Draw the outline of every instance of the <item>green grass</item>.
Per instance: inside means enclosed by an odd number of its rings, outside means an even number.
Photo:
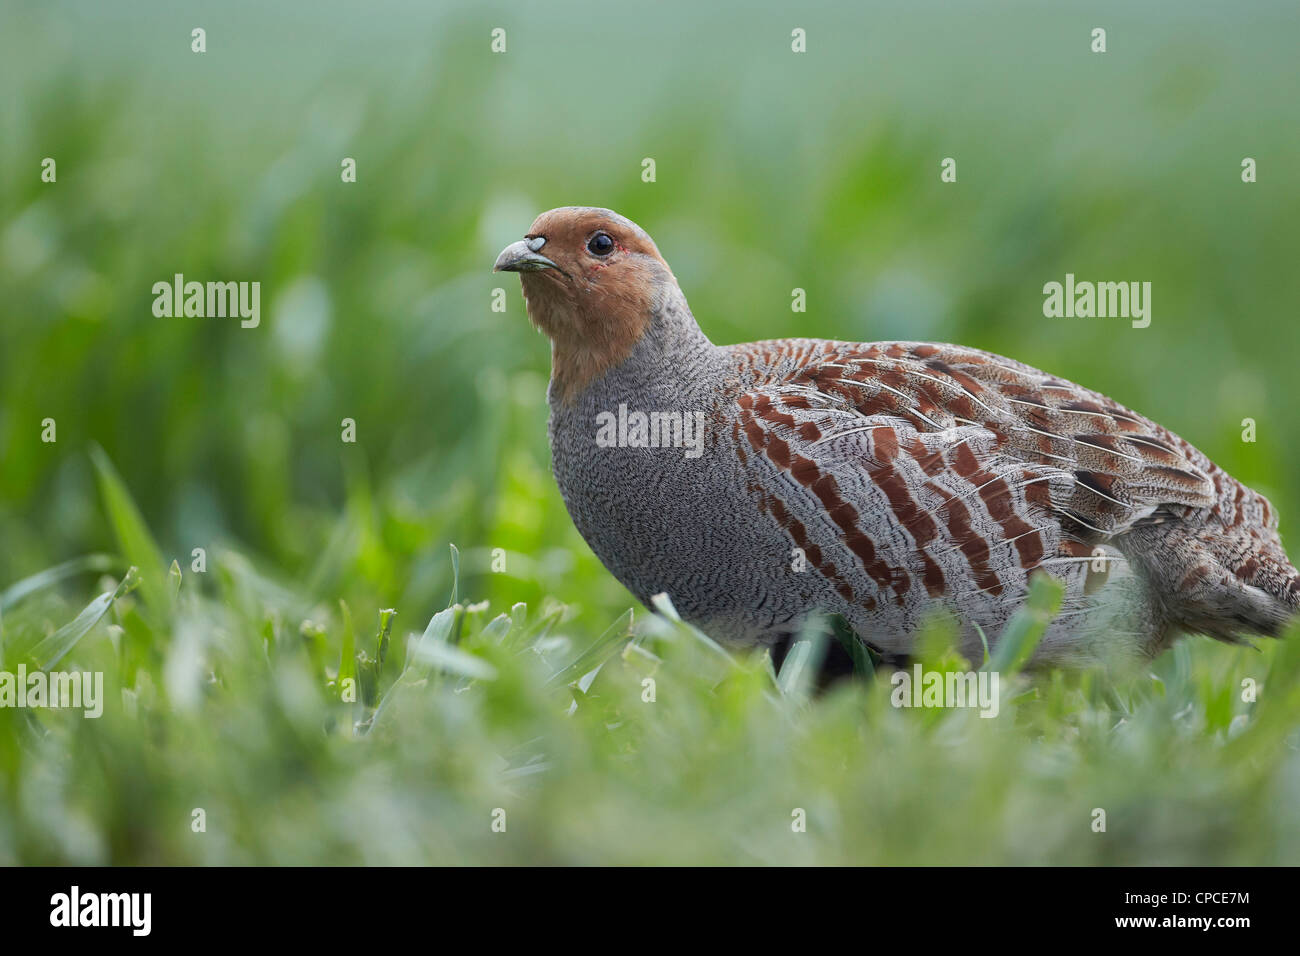
[[[779,675],[766,656],[732,655],[674,617],[670,604],[621,616],[598,638],[583,637],[565,606],[494,608],[453,584],[452,604],[430,616],[430,608],[360,609],[311,602],[231,550],[215,553],[206,573],[170,577],[124,486],[101,454],[97,457],[106,513],[120,540],[120,555],[50,572],[1,596],[4,668],[58,662],[62,669],[103,670],[110,696],[101,719],[56,710],[0,709],[0,863],[150,864],[691,863],[831,864],[978,863],[1281,863],[1294,861],[1300,833],[1300,635],[1249,652],[1199,639],[1181,644],[1140,676],[1018,674],[1016,661],[1036,642],[1045,615],[1030,608],[1013,626],[1017,639],[989,663],[1003,668],[1002,713],[986,720],[972,710],[895,709],[885,677],[847,682],[816,696],[792,654]],[[70,620],[52,585],[70,571],[86,574],[106,560],[124,572],[103,577],[103,595]],[[925,665],[941,669],[964,666],[940,640],[926,639]],[[1246,677],[1259,684],[1258,703],[1241,701]],[[1106,810],[1106,832],[1093,832],[1094,809]],[[807,818],[803,833],[791,827],[800,808]],[[496,812],[504,810],[505,832],[492,829]]]

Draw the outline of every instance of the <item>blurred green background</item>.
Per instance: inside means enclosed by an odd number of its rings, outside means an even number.
[[[25,2],[6,4],[0,52],[8,108],[0,116],[0,587],[82,553],[116,550],[87,450],[98,442],[116,465],[167,560],[230,547],[313,606],[363,608],[398,607],[417,631],[451,588],[447,543],[461,547],[461,591],[499,607],[551,597],[572,605],[573,630],[595,635],[632,602],[574,532],[550,476],[545,433],[549,347],[527,322],[515,278],[491,274],[493,257],[543,210],[568,203],[610,206],[642,224],[671,264],[703,329],[718,343],[787,336],[953,341],[1006,354],[1104,392],[1176,431],[1279,506],[1284,539],[1300,540],[1300,418],[1297,407],[1300,106],[1294,75],[1298,12],[1294,3],[1083,3],[703,4],[324,2],[310,4]],[[1042,286],[1070,272],[1080,279],[1152,282],[1153,323],[1143,330],[1116,319],[1044,319]],[[261,281],[261,327],[242,330],[235,319],[155,318],[151,286],[180,272],[192,280]],[[92,593],[73,584],[49,611],[75,612]],[[1090,52],[1090,30],[1105,27],[1109,52]],[[1258,183],[1242,184],[1242,157],[1258,161]],[[43,157],[57,160],[57,184],[39,181]],[[939,181],[942,158],[957,159],[957,183]],[[506,574],[490,573],[491,549],[508,551]],[[341,419],[357,421],[357,444],[340,442]],[[340,182],[342,158],[356,158],[357,183]],[[58,443],[40,442],[42,419],[56,419]],[[807,290],[807,313],[790,312],[793,287]],[[207,53],[190,52],[192,28],[206,29]],[[793,28],[807,30],[807,53],[791,53]],[[490,51],[494,27],[506,29],[507,53]],[[507,288],[507,312],[490,311],[495,287]],[[1258,442],[1242,442],[1242,419],[1257,421]],[[643,158],[656,160],[657,182],[641,181]]]

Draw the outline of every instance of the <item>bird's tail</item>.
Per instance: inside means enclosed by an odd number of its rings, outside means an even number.
[[[1193,527],[1176,521],[1146,529],[1149,547],[1144,548],[1147,577],[1164,608],[1166,620],[1174,626],[1237,644],[1243,635],[1277,636],[1300,611],[1300,574],[1289,560],[1273,527],[1241,523],[1226,527],[1213,520]]]

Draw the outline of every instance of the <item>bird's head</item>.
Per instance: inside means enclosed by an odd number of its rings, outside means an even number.
[[[494,271],[519,272],[529,317],[553,342],[553,376],[562,393],[577,390],[623,360],[646,332],[669,296],[678,292],[675,278],[650,237],[636,224],[611,210],[591,207],[561,207],[544,213],[536,219],[523,239],[506,247],[496,260]]]

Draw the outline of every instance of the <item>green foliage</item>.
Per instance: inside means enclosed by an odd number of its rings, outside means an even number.
[[[894,709],[886,670],[811,695],[808,670],[829,632],[814,627],[776,675],[765,652],[734,656],[679,619],[665,598],[654,615],[624,614],[594,641],[583,641],[568,608],[492,615],[489,603],[455,603],[433,615],[423,632],[401,632],[393,610],[380,610],[374,640],[358,648],[348,605],[310,607],[226,551],[214,589],[188,574],[177,593],[154,598],[175,609],[170,642],[143,623],[157,612],[135,573],[37,645],[37,663],[102,672],[113,695],[98,720],[67,710],[0,710],[0,859],[4,863],[764,863],[1280,863],[1292,859],[1300,841],[1295,735],[1300,734],[1300,633],[1253,654],[1201,640],[1180,646],[1144,675],[1015,674],[1059,596],[1050,585],[1038,585],[989,664],[1003,663],[1000,715],[986,720],[970,709]],[[31,642],[47,628],[51,576],[13,602],[5,622],[14,647]],[[941,620],[924,640],[923,666],[942,671],[965,668]],[[1108,833],[1091,832],[1094,807],[1107,809]],[[1260,688],[1258,705],[1241,692],[1248,677]],[[806,811],[807,832],[792,831],[794,810]],[[506,811],[506,833],[491,829],[496,809]],[[342,692],[347,678],[359,680],[359,697]],[[204,810],[205,830],[192,829],[196,808]]]

